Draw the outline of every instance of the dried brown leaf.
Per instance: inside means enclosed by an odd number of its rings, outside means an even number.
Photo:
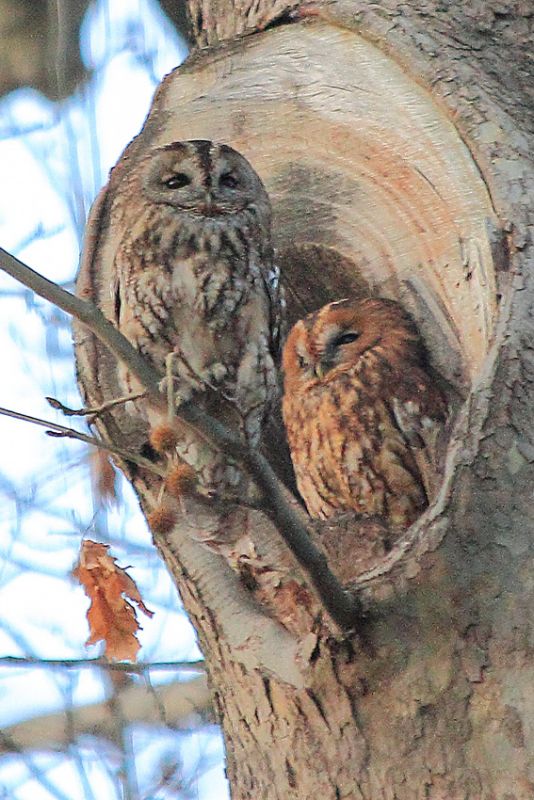
[[[116,564],[116,559],[108,554],[109,546],[89,540],[84,540],[81,547],[79,561],[72,573],[79,580],[91,602],[87,615],[91,635],[85,644],[95,644],[101,640],[105,641],[105,656],[112,660],[131,660],[135,662],[140,645],[136,634],[141,628],[137,620],[136,610],[129,600],[134,602],[147,616],[152,617],[153,613],[145,605],[135,583],[125,570]]]

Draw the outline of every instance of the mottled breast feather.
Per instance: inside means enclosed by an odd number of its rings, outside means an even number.
[[[283,356],[284,378],[283,414],[298,487],[311,516],[326,519],[339,512],[350,510],[361,514],[382,516],[394,527],[406,527],[418,517],[429,503],[420,452],[430,453],[432,440],[442,427],[447,415],[447,401],[431,376],[424,347],[414,322],[398,303],[382,299],[366,299],[354,302],[344,301],[329,304],[296,324],[288,337]]]

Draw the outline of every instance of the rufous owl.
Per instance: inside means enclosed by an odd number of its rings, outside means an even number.
[[[345,511],[382,517],[394,528],[404,528],[414,522],[428,504],[424,464],[429,462],[431,446],[447,418],[447,402],[430,369],[424,345],[415,323],[399,303],[388,299],[367,298],[354,301],[344,300],[330,303],[296,323],[289,335],[283,351],[284,386],[283,415],[299,491],[312,517],[326,519]]]

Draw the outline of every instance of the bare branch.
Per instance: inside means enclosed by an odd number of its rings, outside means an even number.
[[[58,399],[48,396],[45,398],[51,407],[62,412],[66,416],[73,416],[96,417],[117,406],[122,405],[130,401],[134,401],[144,396],[145,391],[120,397],[110,400],[95,407],[89,408],[72,409],[66,406]]]
[[[0,407],[0,415],[7,416],[16,419],[47,428],[47,434],[52,436],[75,439],[83,442],[87,444],[110,452],[124,459],[137,464],[142,467],[164,478],[166,474],[164,469],[159,467],[151,461],[137,454],[111,444],[107,443],[100,439],[50,421],[45,420],[13,410],[2,407]]]
[[[114,741],[117,737],[116,714],[108,699],[101,702],[72,708],[70,712],[72,718],[68,726],[64,710],[52,714],[39,716],[5,727],[0,733],[0,752],[22,752],[29,749],[49,749],[66,748],[77,736],[94,735]],[[126,725],[138,723],[158,726],[167,725],[185,727],[189,724],[193,714],[209,715],[212,709],[211,698],[206,675],[200,675],[193,680],[172,682],[157,688],[158,701],[144,686],[126,682],[116,695],[116,702],[120,704],[122,717]]]
[[[49,668],[76,669],[98,667],[113,671],[141,674],[149,670],[177,670],[183,672],[204,673],[204,661],[202,660],[192,662],[184,661],[154,662],[111,662],[101,658],[61,659],[42,659],[35,657],[4,656],[0,658],[0,667],[34,668],[38,667]]]
[[[272,521],[310,580],[323,604],[335,622],[344,630],[354,628],[362,614],[362,609],[358,600],[346,592],[330,570],[325,556],[312,542],[307,529],[293,509],[286,502],[279,480],[264,457],[259,453],[253,451],[230,433],[224,426],[191,403],[178,408],[178,416],[200,431],[223,452],[232,458],[249,474],[261,493],[261,501],[258,506]]]
[[[298,516],[286,502],[279,481],[264,457],[251,449],[202,409],[190,403],[179,406],[176,415],[207,441],[232,459],[247,472],[260,490],[262,496],[261,509],[272,521],[308,577],[320,600],[336,624],[343,630],[353,629],[361,615],[361,604],[345,590],[330,570],[324,555],[312,542],[306,527]],[[76,297],[42,276],[0,248],[0,267],[14,278],[86,325],[111,352],[129,368],[147,390],[148,400],[163,412],[167,409],[167,402],[159,387],[162,377],[92,303]]]
[[[18,741],[5,730],[0,730],[0,753],[14,753],[23,757],[23,761],[29,772],[36,782],[53,797],[57,798],[57,800],[69,800],[69,797],[48,777],[46,769],[42,769],[35,764],[32,756],[24,752],[24,748],[19,745]]]

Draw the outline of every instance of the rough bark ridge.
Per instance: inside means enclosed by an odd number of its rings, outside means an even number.
[[[432,798],[436,800],[527,800],[534,795],[532,657],[532,483],[534,479],[532,217],[534,113],[532,103],[533,70],[528,58],[534,15],[528,4],[402,3],[390,0],[375,4],[338,1],[314,9],[314,17],[198,52],[162,83],[145,126],[116,167],[88,231],[94,251],[81,270],[80,288],[106,311],[109,267],[121,228],[106,224],[106,206],[118,187],[128,186],[128,166],[142,150],[181,138],[209,138],[223,140],[245,153],[264,179],[275,208],[277,246],[294,318],[328,300],[359,292],[398,297],[418,319],[437,366],[465,398],[452,435],[443,484],[433,505],[386,557],[375,558],[355,580],[370,609],[362,636],[348,640],[329,635],[305,601],[302,619],[285,618],[274,590],[244,582],[220,555],[205,550],[192,536],[192,517],[182,521],[171,535],[154,537],[199,632],[227,742],[228,772],[234,798]],[[114,360],[78,327],[78,357],[81,383],[92,404],[114,395]],[[250,513],[255,558],[305,592],[296,569],[268,522]],[[100,422],[103,435],[141,450],[147,434],[137,419],[117,411]],[[124,464],[147,511],[158,492],[157,480]],[[358,559],[357,537],[345,560]],[[272,461],[285,460],[271,445]]]

